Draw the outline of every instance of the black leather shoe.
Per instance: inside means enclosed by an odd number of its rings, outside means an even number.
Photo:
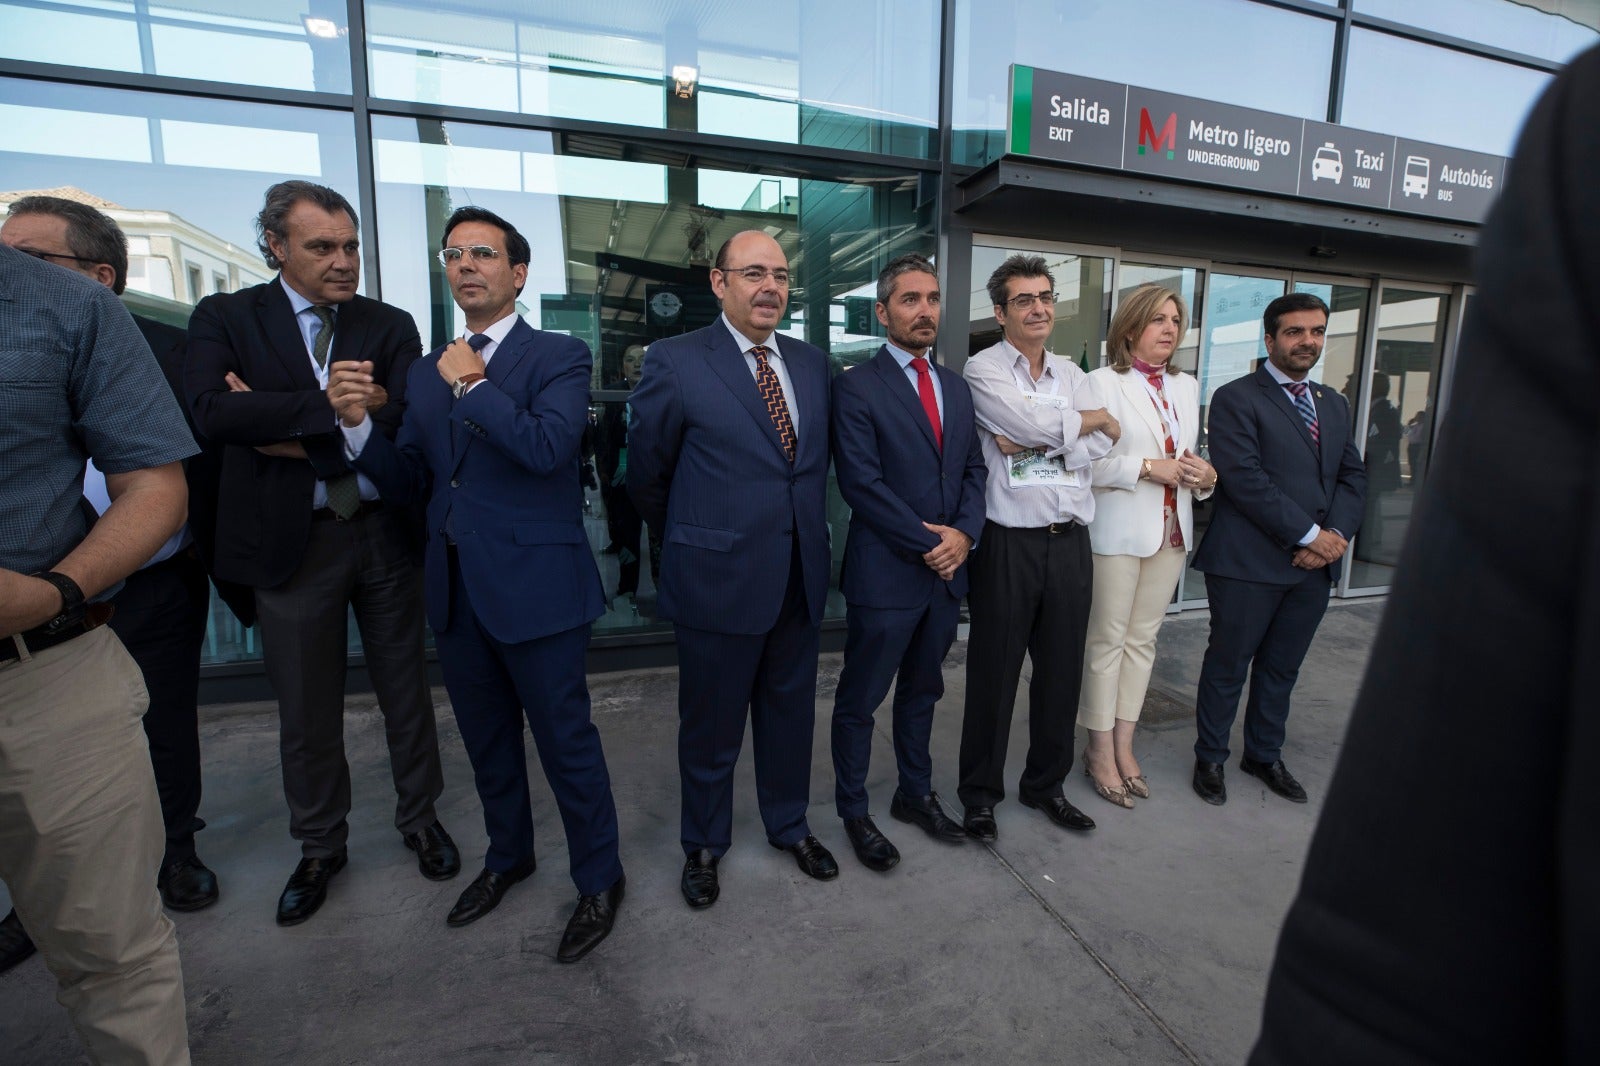
[[[1240,770],[1262,780],[1271,791],[1295,803],[1307,803],[1307,794],[1304,789],[1288,770],[1281,759],[1268,763],[1259,762],[1246,757],[1240,759]]]
[[[859,860],[871,870],[885,872],[893,868],[900,860],[900,854],[893,844],[880,832],[869,815],[858,818],[843,819],[843,824],[852,847]]]
[[[943,843],[956,844],[965,843],[966,831],[946,815],[935,792],[920,798],[912,798],[897,790],[892,797],[890,811],[892,816],[898,820],[918,826],[934,839]]]
[[[688,905],[696,909],[707,908],[716,902],[720,894],[717,867],[720,858],[707,849],[701,849],[687,855],[681,878],[681,891]]]
[[[1053,822],[1060,827],[1077,831],[1086,831],[1094,829],[1096,824],[1092,819],[1060,796],[1048,797],[1031,797],[1019,792],[1019,801],[1026,807],[1040,810]]]
[[[36,947],[22,925],[13,908],[0,923],[0,972],[6,971],[22,962],[35,953]]]
[[[328,883],[347,864],[347,853],[342,851],[335,856],[324,858],[302,858],[288,881],[278,902],[276,921],[278,925],[287,926],[299,924],[313,915],[325,901]]]
[[[436,822],[413,834],[403,834],[403,840],[407,848],[417,853],[420,872],[428,879],[438,881],[451,879],[460,872],[460,858],[458,848],[440,822]]]
[[[484,869],[463,892],[447,917],[447,924],[452,927],[461,927],[476,921],[496,908],[511,885],[526,879],[536,870],[536,860],[530,856],[526,861],[501,874]]]
[[[1227,797],[1223,764],[1200,760],[1196,760],[1192,782],[1194,790],[1207,803],[1220,806],[1226,802]]]
[[[571,963],[580,959],[607,937],[613,928],[617,912],[625,893],[625,875],[621,875],[610,888],[600,894],[580,896],[577,906],[566,927],[557,954],[558,962]]]
[[[968,835],[985,843],[991,843],[997,840],[998,833],[993,808],[986,806],[966,807],[963,822],[963,829]]]
[[[832,854],[811,834],[794,844],[786,846],[769,841],[775,849],[788,852],[794,856],[801,871],[813,878],[824,881],[833,879],[838,876],[839,868]]]
[[[158,875],[157,886],[166,907],[175,911],[188,912],[202,909],[216,902],[219,897],[217,876],[194,855],[164,864]]]

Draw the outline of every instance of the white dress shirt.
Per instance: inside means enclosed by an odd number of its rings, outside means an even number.
[[[719,319],[733,337],[744,357],[752,376],[758,379],[756,358],[751,353],[752,347],[763,346],[768,350],[767,361],[777,376],[794,431],[796,444],[798,449],[799,413],[793,387],[786,369],[785,361],[778,347],[775,333],[762,342],[752,340],[733,326],[724,312]]]
[[[1034,528],[1062,522],[1088,523],[1095,515],[1090,463],[1110,452],[1113,442],[1100,430],[1081,436],[1081,412],[1099,407],[1093,389],[1083,387],[1088,376],[1068,358],[1046,352],[1041,377],[1033,379],[1028,357],[1003,338],[999,343],[970,357],[963,374],[972,392],[981,443],[989,471],[986,493],[987,517],[999,525],[1015,528]],[[1065,483],[1040,486],[1013,485],[1010,473],[1011,462],[993,438],[1000,434],[1016,444],[1041,448],[1046,458],[1059,458],[1069,478]],[[1033,401],[1031,393],[1064,400],[1059,407]]]
[[[1294,399],[1287,387],[1296,382],[1268,360],[1262,363],[1268,373],[1279,385],[1284,387],[1284,394],[1293,405]],[[1306,546],[1313,542],[1321,531],[1321,525],[1314,523],[1303,537],[1297,542],[1299,546]],[[1303,379],[1305,384],[1314,389],[1321,387],[1319,383]]]
[[[279,280],[291,304],[304,343],[308,364],[322,389],[326,391],[328,384],[328,366],[318,367],[313,354],[316,336],[322,326],[322,322],[312,309],[315,305],[291,287],[280,273]],[[376,500],[380,497],[375,485],[358,472],[357,476],[360,498],[365,501]],[[314,485],[313,510],[327,507],[327,490],[325,481],[317,480]],[[336,337],[339,307],[334,304],[334,328]],[[334,349],[331,343],[328,352],[328,365],[334,361]],[[336,415],[336,426],[340,422]]]

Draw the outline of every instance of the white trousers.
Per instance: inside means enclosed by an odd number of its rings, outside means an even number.
[[[1138,721],[1153,668],[1156,639],[1186,558],[1184,549],[1168,547],[1148,557],[1095,554],[1092,599],[1077,723],[1095,732],[1111,730],[1115,720]]]

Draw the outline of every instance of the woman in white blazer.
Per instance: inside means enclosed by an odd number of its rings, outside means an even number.
[[[1157,635],[1193,539],[1192,500],[1210,495],[1218,477],[1213,467],[1194,452],[1199,425],[1197,380],[1169,364],[1188,327],[1185,303],[1175,291],[1156,285],[1142,285],[1121,300],[1109,329],[1109,364],[1088,375],[1101,403],[1117,419],[1123,433],[1109,454],[1091,465],[1096,508],[1089,530],[1094,562],[1093,591],[1078,719],[1088,732],[1083,765],[1099,795],[1123,808],[1133,808],[1133,796],[1147,798],[1150,792],[1131,746],[1151,674]]]

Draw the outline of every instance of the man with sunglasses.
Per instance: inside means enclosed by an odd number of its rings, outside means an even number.
[[[487,209],[463,206],[447,220],[440,259],[465,323],[465,334],[414,365],[408,381],[409,408],[395,445],[371,427],[372,367],[360,361],[335,364],[331,394],[354,462],[393,498],[427,499],[427,603],[445,681],[483,806],[489,845],[483,868],[446,918],[450,926],[468,925],[496,908],[510,887],[532,875],[537,865],[522,722],[530,728],[566,832],[571,876],[580,896],[557,949],[558,961],[575,962],[597,946],[612,929],[625,890],[614,801],[600,736],[591,719],[584,661],[592,623],[604,610],[600,578],[583,526],[580,452],[588,415],[592,355],[583,341],[531,328],[516,309],[532,261],[530,244],[511,224]]]
[[[1061,788],[1074,756],[1072,732],[1078,703],[1092,587],[1092,558],[1086,525],[1094,516],[1090,461],[1106,455],[1120,434],[1120,425],[1097,401],[1083,369],[1046,349],[1054,328],[1054,281],[1042,256],[1017,254],[1005,259],[986,283],[1003,339],[969,358],[963,373],[971,389],[988,473],[986,492],[987,519],[979,548],[970,556],[968,606],[971,624],[958,793],[965,809],[963,823],[967,833],[985,843],[998,839],[994,808],[1005,797],[1004,772],[1011,722],[1024,655],[1031,659],[1029,749],[1017,792],[1022,805],[1041,810],[1055,825],[1082,832],[1096,824],[1063,797]]]
[[[225,446],[216,525],[215,574],[254,588],[266,670],[279,702],[282,773],[292,836],[301,843],[302,857],[279,898],[276,921],[291,926],[310,918],[324,903],[330,881],[346,864],[351,781],[344,749],[343,719],[349,612],[353,606],[366,662],[382,714],[397,800],[395,825],[427,879],[445,880],[459,873],[459,852],[435,815],[442,779],[433,706],[425,667],[422,592],[414,511],[388,500],[349,464],[328,393],[330,368],[336,360],[370,362],[372,420],[392,439],[404,414],[406,371],[421,353],[418,332],[407,312],[357,294],[360,264],[357,218],[347,200],[334,189],[291,180],[270,187],[256,222],[262,256],[280,275],[268,283],[202,299],[190,320],[186,390],[199,431]]]
[[[679,665],[681,843],[686,856],[680,889],[691,908],[710,907],[719,896],[718,863],[731,844],[733,775],[748,715],[752,723],[758,802],[769,844],[792,854],[803,873],[823,881],[837,877],[839,866],[807,826],[819,630],[832,563],[826,511],[830,402],[827,358],[818,348],[777,332],[789,300],[790,268],[782,247],[763,231],[743,231],[722,244],[710,273],[711,288],[723,306],[718,320],[699,330],[651,343],[632,401],[627,486],[641,516],[663,537],[658,606],[660,616],[675,623]]]

